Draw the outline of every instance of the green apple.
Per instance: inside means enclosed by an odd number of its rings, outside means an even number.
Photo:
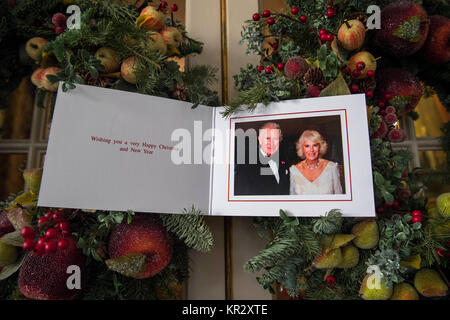
[[[46,39],[39,37],[35,37],[28,40],[25,46],[26,54],[27,52],[28,56],[34,60],[38,60],[40,57],[42,53],[43,48],[44,48],[48,41]]]
[[[120,67],[120,59],[118,55],[113,49],[106,47],[101,47],[96,51],[95,56],[99,61],[100,59],[102,66],[105,68],[101,71],[104,73],[112,73],[118,71]]]
[[[18,255],[16,247],[5,243],[0,239],[0,267],[4,267],[12,263],[16,260]]]
[[[121,77],[127,82],[132,84],[136,84],[136,77],[135,73],[138,61],[136,57],[132,56],[123,61],[121,67]]]
[[[439,195],[436,201],[436,205],[440,214],[444,217],[450,217],[450,193],[444,193],[440,195]]]
[[[178,29],[174,27],[170,27],[163,29],[161,32],[162,37],[163,37],[165,42],[168,46],[170,45],[175,47],[178,48],[181,44],[183,40],[183,37],[179,29]]]
[[[167,51],[167,46],[162,35],[160,33],[156,32],[149,32],[149,37],[146,38],[146,43],[148,48],[150,52],[157,51],[164,55]]]

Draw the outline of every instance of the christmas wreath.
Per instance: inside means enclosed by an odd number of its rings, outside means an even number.
[[[213,244],[213,237],[200,212],[193,207],[180,214],[146,214],[131,212],[92,211],[36,207],[42,172],[41,168],[24,171],[25,191],[11,195],[0,204],[0,298],[8,299],[178,299],[182,297],[183,282],[189,275],[188,249],[208,252]],[[173,13],[179,9],[174,2],[170,7],[166,1],[151,4],[147,1],[62,1],[12,0],[1,4],[0,34],[2,43],[1,56],[10,63],[2,64],[0,71],[6,84],[1,83],[1,100],[6,99],[21,77],[28,74],[37,91],[38,105],[43,106],[45,96],[54,97],[60,83],[63,91],[73,89],[78,83],[137,92],[192,102],[194,108],[198,104],[217,105],[217,93],[208,88],[215,79],[215,70],[208,66],[185,67],[182,59],[188,55],[202,52],[203,44],[189,37],[180,21],[175,21]],[[73,15],[64,15],[71,4]]]
[[[234,78],[239,91],[238,98],[225,109],[224,117],[243,109],[254,110],[257,104],[299,98],[364,93],[366,97],[377,217],[373,219],[343,218],[339,210],[331,210],[319,218],[303,218],[291,217],[281,209],[279,218],[255,218],[255,228],[264,235],[271,234],[267,247],[244,265],[244,270],[263,273],[256,279],[266,290],[297,299],[414,299],[447,296],[449,283],[447,277],[450,239],[449,193],[441,194],[434,205],[425,196],[426,183],[434,179],[449,185],[449,170],[409,169],[408,164],[412,157],[407,150],[393,150],[393,143],[403,141],[406,134],[399,125],[399,118],[405,116],[417,119],[418,115],[414,110],[421,97],[436,93],[449,112],[450,48],[448,44],[450,31],[450,6],[444,1],[309,1],[287,0],[288,9],[277,12],[266,10],[255,14],[243,27],[242,40],[247,46],[247,54],[256,54],[261,57],[259,66],[248,65]],[[443,150],[449,151],[449,122],[443,128]],[[377,9],[374,5],[381,9],[381,27],[376,29]]]

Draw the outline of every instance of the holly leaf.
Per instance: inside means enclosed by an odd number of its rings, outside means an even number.
[[[47,79],[52,83],[55,83],[59,81],[59,77],[55,75],[46,75]]]
[[[5,279],[7,278],[16,272],[22,266],[24,259],[26,256],[26,254],[23,254],[22,256],[17,259],[16,260],[15,262],[4,267],[2,269],[0,273],[0,281]]]
[[[404,110],[406,106],[412,102],[413,98],[413,96],[393,96],[389,101],[390,104],[396,108],[399,113],[400,113]]]
[[[383,196],[383,197],[388,204],[392,204],[394,200],[394,196],[385,189],[383,188],[382,187],[381,192]]]
[[[348,52],[344,49],[343,49],[339,43],[336,38],[335,38],[331,44],[331,48],[336,54],[338,58],[341,62],[345,62],[347,60],[348,56]]]
[[[92,76],[93,78],[97,79],[99,75],[98,71],[94,66],[90,65],[87,68],[87,69]]]
[[[385,181],[384,178],[379,172],[375,171],[374,172],[374,178],[376,186],[380,187],[383,186]]]
[[[20,234],[20,230],[19,232],[18,230],[13,232],[5,234],[1,239],[2,242],[7,244],[19,247],[22,247],[24,239],[23,238]]]
[[[287,225],[292,226],[297,226],[299,223],[298,219],[295,217],[290,217],[286,214],[284,210],[280,210],[280,216],[281,218]]]
[[[419,41],[421,37],[420,30],[420,16],[416,15],[418,16],[413,16],[400,25],[392,34],[402,39],[412,42],[417,42]]]
[[[133,253],[131,254],[124,255],[118,258],[105,260],[105,262],[108,268],[123,275],[130,277],[136,277],[143,273],[146,267],[146,255],[139,253]]]
[[[331,83],[325,88],[321,91],[320,96],[321,97],[330,96],[345,95],[350,94],[347,84],[341,73],[339,73],[338,77]]]

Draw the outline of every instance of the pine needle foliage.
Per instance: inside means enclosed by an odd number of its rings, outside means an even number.
[[[184,241],[187,246],[196,250],[204,252],[208,252],[213,246],[213,236],[200,210],[196,210],[193,206],[190,210],[184,209],[182,214],[161,215],[162,220],[167,229],[175,234],[180,239]]]
[[[281,219],[272,220],[273,224],[269,228],[271,229],[273,237],[266,247],[255,256],[244,264],[244,270],[255,273],[263,270],[263,275],[257,278],[258,282],[266,289],[271,290],[272,285],[279,283],[284,287],[291,296],[296,296],[300,289],[298,281],[299,275],[303,270],[310,266],[313,259],[320,251],[320,239],[319,235],[312,231],[311,220],[305,219],[299,219],[295,217],[289,217],[283,210],[279,210]],[[340,219],[329,215],[329,222],[333,224],[340,224],[333,219]]]

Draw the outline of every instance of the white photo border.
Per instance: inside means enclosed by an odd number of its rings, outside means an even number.
[[[350,155],[350,151],[348,132],[347,109],[342,107],[341,109],[335,109],[284,113],[261,115],[250,115],[238,117],[232,117],[229,119],[230,123],[229,142],[230,143],[228,179],[228,202],[298,202],[321,201],[352,201],[353,195],[353,188],[351,178]],[[285,119],[318,118],[328,116],[340,116],[341,135],[343,154],[344,178],[347,191],[343,194],[328,194],[306,195],[234,195],[234,182],[235,162],[235,136],[236,124],[248,122],[284,120]]]

